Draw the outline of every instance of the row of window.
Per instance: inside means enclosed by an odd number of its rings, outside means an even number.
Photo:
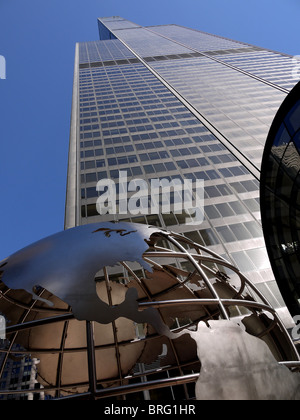
[[[217,227],[215,228],[218,233],[222,239],[226,243],[239,241],[262,237],[262,230],[260,226],[254,221],[250,221],[248,222],[240,223]]]
[[[164,147],[163,143],[161,141],[147,142],[149,141],[141,143],[136,143],[135,146],[138,151],[145,150],[151,150]]]
[[[187,147],[170,150],[170,152],[173,157],[188,156],[197,154],[201,153],[201,152],[198,147],[192,146],[194,147]]]
[[[198,143],[206,141],[210,142],[215,140],[216,144],[211,144],[204,149],[204,146],[200,146],[199,150],[195,148],[179,149],[178,154],[176,150],[173,150],[173,156],[185,155],[199,153],[200,149],[203,152],[212,152],[226,150],[222,145],[218,144],[213,136],[196,136],[192,137],[184,137],[164,140],[165,145],[168,147],[192,144],[194,142]],[[143,150],[160,148],[165,147],[161,140],[152,142],[145,141],[158,138],[157,133],[152,133],[147,133],[137,136],[133,135],[132,137],[133,141],[143,140],[143,143],[135,143],[136,150]],[[81,133],[80,139],[81,138],[80,147],[83,148],[88,148],[102,145],[102,140],[99,139],[95,140],[85,140],[88,139],[92,139],[100,137],[100,132],[98,131],[87,133]],[[108,145],[131,142],[130,138],[127,134],[126,136],[121,136],[104,139],[104,144]],[[211,159],[214,163],[227,163],[231,161],[235,161],[237,159],[232,155],[227,153],[226,155],[222,155],[212,156]]]
[[[145,161],[153,160],[166,159],[171,157],[167,151],[158,151],[156,152],[152,152],[140,154],[139,153],[139,157],[142,162]]]
[[[143,165],[146,174],[150,174],[159,172],[163,172],[171,170],[176,170],[177,168],[173,162],[166,162],[162,163],[159,163],[151,165]],[[133,163],[138,163],[137,155],[132,155],[130,156],[126,156],[111,158],[108,159],[109,166]],[[88,170],[98,168],[102,168],[106,167],[106,163],[105,159],[96,159],[98,160],[81,161],[81,171]],[[111,175],[117,173],[120,171],[118,169],[110,171]]]
[[[154,152],[142,153],[138,155],[141,161],[164,159],[169,158],[171,154],[174,157],[189,156],[193,155],[193,156],[201,154],[201,151],[196,147],[188,147],[190,148],[174,149],[169,151],[163,150]],[[177,161],[179,168],[184,169],[191,168],[208,165],[210,164],[207,159],[202,157]],[[122,146],[108,147],[105,149],[106,155],[111,155],[126,154],[135,151],[134,147],[130,144]],[[224,177],[237,176],[247,174],[247,170],[241,166],[239,167],[235,167],[223,169],[224,168],[219,169]],[[104,155],[104,149],[100,148],[82,151],[81,152],[81,159]],[[158,141],[159,142],[152,142],[137,144],[136,146],[137,150],[142,150],[162,148],[163,146],[162,142]],[[101,144],[101,141],[87,141],[83,143],[86,147],[98,144]],[[223,157],[219,157],[219,161],[231,162],[232,160],[228,154]],[[217,175],[212,178],[210,175],[207,179],[215,179],[221,177]],[[118,158],[119,159],[126,158],[126,155]],[[108,164],[113,164],[111,160]],[[218,174],[215,170],[214,174]]]
[[[136,155],[128,155],[130,156],[125,156],[110,158],[108,158],[108,163],[109,167],[115,165],[120,165],[127,164],[138,163],[138,159]]]
[[[259,204],[257,199],[247,199],[244,206],[240,201],[234,201],[226,203],[221,203],[213,205],[209,205],[205,206],[205,214],[208,220],[221,219],[226,217],[230,217],[239,215],[246,214],[250,211],[259,211]],[[84,199],[99,197],[95,187],[90,187],[86,188],[81,188],[81,198]],[[95,173],[87,174],[85,176],[87,182],[96,182],[100,179],[103,179],[107,177],[107,173],[103,171],[101,175]],[[224,240],[227,239],[230,243],[229,239],[233,237],[230,231],[231,228],[224,227],[220,227],[216,229],[221,231],[219,233],[223,235]],[[140,167],[134,167],[132,168],[128,168],[127,173],[128,177],[141,175],[141,171]],[[120,173],[116,173],[114,178],[118,179]],[[119,184],[116,184],[117,194],[119,190]],[[255,232],[260,236],[261,236],[260,230]],[[250,238],[245,237],[246,240]],[[247,207],[246,209],[245,204]]]
[[[123,165],[127,163],[134,163],[138,162],[138,155],[142,162],[153,160],[165,159],[170,158],[169,153],[165,150],[161,151],[141,154],[137,155],[129,155],[117,156],[113,158],[107,158],[108,166],[119,165]],[[107,155],[117,155],[117,154],[133,152],[134,150],[132,145],[128,145],[126,146],[121,146],[113,148],[109,148],[105,149]],[[80,157],[83,159],[87,159],[92,157],[103,156],[105,151],[102,149],[93,149],[91,150],[80,151]],[[216,171],[209,171],[217,175],[214,176],[205,177],[202,179],[214,179],[218,178]]]
[[[207,159],[203,157],[199,157],[201,158],[188,159],[184,160],[179,160],[176,162],[178,166],[182,169],[194,168],[198,168],[200,167],[209,165],[209,163]]]
[[[136,155],[131,155],[118,158],[116,157],[108,159],[109,166],[116,165],[126,164],[131,165],[121,169],[127,172],[127,177],[144,177],[144,172],[148,175],[163,172],[176,171],[177,168],[173,162],[162,162],[155,164],[139,166],[132,166],[133,163],[138,163]],[[204,192],[206,199],[211,199],[219,197],[232,195],[236,193],[257,192],[259,187],[256,180],[245,180],[228,184],[223,183],[218,185],[206,185]],[[243,207],[238,204],[233,205],[234,209],[225,203],[214,206],[208,206],[209,218],[227,217],[236,214],[241,214],[245,213]],[[101,179],[105,179],[108,177],[111,179],[119,179],[119,168],[108,172],[104,171],[82,174],[81,179],[82,183],[96,182]],[[184,173],[184,179],[188,179],[194,181],[197,179],[202,180],[210,180],[220,178],[218,174],[214,169],[204,171],[200,171],[189,173]],[[82,162],[81,167],[86,169],[103,168],[107,167],[104,159],[93,161]],[[95,187],[91,187],[87,196],[87,198],[96,197]],[[251,206],[251,211],[259,211],[259,206],[254,198],[254,202]],[[183,178],[179,175],[175,176],[183,182]],[[83,198],[86,197],[84,193]]]
[[[123,143],[127,143],[131,141],[129,136],[119,136],[121,137],[108,138],[104,139],[104,144],[107,145]]]
[[[119,103],[112,103],[108,101],[104,104],[100,104],[98,100],[97,104],[97,108],[95,107],[96,103],[94,98],[93,100],[89,99],[90,100],[81,100],[80,107],[80,112],[91,111],[98,109],[100,115],[105,111],[107,115],[113,112],[117,112],[130,113],[143,110],[148,110],[152,113],[155,109],[160,110],[166,109],[163,103],[158,103],[151,100],[151,106],[149,100],[147,103],[143,103],[143,107],[139,102]],[[178,102],[168,102],[168,109],[178,113]]]
[[[246,214],[250,211],[260,211],[259,202],[255,199],[249,199],[242,202],[238,201],[226,202],[213,205],[209,205],[205,206],[205,212],[209,220],[217,219],[227,217],[238,215]]]
[[[134,152],[134,147],[131,145],[125,145],[123,146],[108,147],[105,149],[107,155],[113,155],[117,154]]]
[[[225,195],[232,195],[234,190],[238,194],[242,193],[258,191],[259,190],[259,186],[256,180],[246,180],[244,181],[230,183],[229,186],[224,184],[207,186],[205,188],[205,197],[208,198],[214,198],[219,197]],[[233,189],[232,191],[229,187],[230,185]]]
[[[88,148],[93,147],[102,146],[102,140],[98,139],[99,140],[89,140],[81,141],[80,143],[80,147],[83,148]]]
[[[191,118],[191,113],[184,111],[181,107],[173,108],[171,113],[168,109],[161,107],[156,110],[147,110],[147,114],[144,108],[140,107],[132,109],[130,113],[121,113],[121,109],[119,109],[117,104],[113,104],[116,106],[106,109],[102,109],[98,111],[99,116],[101,121],[110,121],[117,120],[123,118],[127,121],[128,125],[131,119],[143,117],[148,117],[150,121],[154,122],[162,120],[167,120],[176,118],[178,120],[189,118]],[[81,113],[80,116],[81,118],[95,116],[97,116],[96,107],[90,107],[86,108],[80,108]],[[196,119],[192,119],[194,120],[189,120],[192,124],[199,123]],[[133,120],[132,124],[136,124],[137,122]]]
[[[220,173],[221,173],[224,178],[231,177],[235,177],[243,175],[248,175],[249,173],[247,169],[245,167],[241,166],[231,166],[233,167],[223,168],[219,168]]]
[[[103,156],[104,154],[104,153],[103,149],[95,149],[91,150],[81,151],[80,155],[82,159],[87,158],[89,158],[97,156]]]
[[[154,132],[150,133],[133,134],[132,137],[131,135],[133,141],[141,141],[153,139],[158,138],[158,134]]]
[[[100,180],[104,179],[108,179],[108,177],[115,179],[119,179],[119,170],[111,170],[108,174],[108,172],[104,170],[104,171],[93,172],[91,173],[81,174],[81,184],[89,183],[93,183],[95,184]],[[122,171],[127,172],[127,176],[130,178],[131,177],[138,177],[143,175],[143,172],[140,166],[131,166],[129,167],[123,168]],[[95,191],[95,187],[91,187],[90,192],[93,188]],[[86,196],[83,192],[83,198]]]
[[[150,174],[162,172],[166,172],[170,170],[176,170],[176,167],[174,163],[172,162],[163,162],[165,163],[160,163],[148,165],[144,165],[143,167],[146,174]]]

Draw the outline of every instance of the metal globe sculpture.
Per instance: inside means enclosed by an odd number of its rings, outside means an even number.
[[[38,382],[43,385],[43,392],[55,399],[84,398],[98,399],[111,397],[120,398],[164,398],[191,399],[229,398],[226,385],[233,365],[240,378],[230,392],[232,399],[277,398],[272,392],[257,386],[253,393],[253,383],[258,384],[261,378],[255,376],[258,366],[262,375],[276,373],[284,390],[277,393],[278,398],[299,399],[299,356],[288,333],[275,311],[258,290],[238,269],[219,255],[179,234],[144,225],[125,223],[98,223],[71,229],[49,237],[18,252],[0,263],[0,311],[7,318],[6,341],[0,350],[0,379],[10,358],[29,356],[39,359]],[[25,391],[1,389],[0,396],[13,396]],[[252,366],[253,370],[244,383],[242,379]],[[223,371],[212,367],[217,360]],[[39,389],[30,389],[25,392],[39,393]],[[246,359],[252,365],[245,368]]]

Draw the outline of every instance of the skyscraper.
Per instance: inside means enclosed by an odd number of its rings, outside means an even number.
[[[205,396],[238,397],[246,388],[246,395],[263,397],[264,389],[252,386],[252,371],[271,375],[284,365],[299,369],[299,354],[272,305],[289,329],[294,325],[276,284],[266,251],[261,224],[259,192],[261,159],[270,126],[281,103],[295,84],[292,57],[276,52],[176,25],[142,27],[119,17],[98,19],[100,41],[76,44],[65,221],[65,229],[105,221],[126,221],[156,226],[151,236],[141,236],[146,252],[139,256],[121,252],[124,237],[149,228],[134,225],[136,230],[125,233],[109,224],[96,229],[90,226],[65,232],[40,242],[0,262],[0,310],[5,315],[7,339],[0,348],[0,398],[21,398],[25,389],[29,398],[91,398],[187,400]],[[119,265],[104,268],[95,275],[86,259],[92,248],[96,259],[108,242],[103,262],[111,253]],[[120,311],[118,318],[77,316],[74,302],[93,307],[93,316],[125,306],[128,312]],[[234,378],[236,396],[219,366],[230,366],[230,379],[232,374],[232,348],[237,358],[238,379]],[[213,385],[209,387],[205,381],[201,392],[196,396],[194,382],[198,380],[207,361]],[[130,316],[150,312],[160,316],[169,334],[159,333],[151,318]],[[77,231],[101,232],[100,239],[89,249]],[[207,337],[199,358],[200,339],[194,339],[197,329],[217,333],[212,340]],[[224,321],[247,338],[239,344],[223,329]],[[11,267],[20,275],[16,283],[8,281]],[[92,296],[85,285],[89,278],[95,292]],[[290,258],[296,249],[294,240],[288,248]],[[264,361],[275,356],[271,369]],[[175,333],[188,329],[184,334],[173,339]],[[59,290],[65,288],[72,303]],[[268,395],[274,396],[273,380]],[[98,310],[96,292],[102,303]],[[80,289],[73,281],[79,276]],[[20,357],[21,362],[12,362],[13,357]],[[72,242],[63,241],[70,233]],[[91,269],[91,276],[87,275],[87,263]],[[121,261],[125,254],[131,261]],[[247,369],[240,363],[245,358]]]
[[[183,234],[195,242],[205,245],[235,264],[250,278],[278,311],[289,328],[290,318],[276,284],[267,255],[260,222],[259,193],[260,166],[264,146],[271,123],[281,103],[294,85],[292,57],[276,52],[176,25],[143,27],[120,17],[98,18],[100,41],[78,43],[76,47],[65,228],[104,220],[123,220],[154,225]],[[139,215],[120,211],[120,202],[127,187],[119,182],[119,171],[126,172],[128,183],[134,179],[204,180],[204,221],[197,225],[188,225],[189,215],[177,212],[151,214],[141,210]],[[106,179],[114,180],[117,191],[115,214],[100,215],[95,206],[100,193],[96,188],[97,182]],[[169,197],[172,205],[181,199],[175,190]],[[167,198],[162,195],[161,202]]]

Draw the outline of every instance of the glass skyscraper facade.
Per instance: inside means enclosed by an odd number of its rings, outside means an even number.
[[[205,384],[205,389],[218,398],[238,398],[242,382],[250,389],[249,398],[253,399],[253,386],[248,374],[251,370],[264,375],[265,364],[255,346],[243,344],[243,351],[222,326],[234,319],[234,326],[267,345],[277,363],[299,370],[299,356],[288,329],[295,326],[277,285],[268,257],[261,223],[260,188],[262,156],[271,124],[279,107],[297,82],[294,78],[292,57],[276,52],[176,25],[143,27],[119,17],[98,18],[100,41],[76,43],[72,105],[65,218],[65,231],[34,248],[47,252],[49,244],[60,243],[60,247],[42,263],[50,279],[46,286],[41,278],[32,290],[25,288],[27,269],[16,268],[24,273],[20,288],[10,288],[9,272],[14,256],[2,261],[0,267],[0,308],[6,320],[6,339],[0,346],[0,397],[4,399],[18,398],[43,399],[104,399],[108,401],[161,400],[170,401],[205,399],[206,393],[197,392],[195,384],[206,369],[203,353],[193,337],[205,326],[205,330],[218,324],[221,339],[208,340],[203,348],[212,364],[211,373],[218,386]],[[104,261],[96,275],[86,259],[89,249],[78,231],[90,231],[103,235],[93,245],[97,261]],[[238,367],[240,377],[235,386],[222,373],[222,367],[233,366],[242,354],[248,362]],[[59,293],[58,285],[67,287],[83,306],[96,305],[91,313],[76,316],[77,299],[70,301]],[[120,247],[139,230],[144,232],[141,243],[147,250],[141,255],[135,255],[140,249],[134,239],[134,255]],[[115,187],[115,210],[100,215],[99,201],[106,202],[109,211],[109,183]],[[289,231],[284,230],[289,256],[281,255],[280,261],[295,262],[296,240],[290,241]],[[168,184],[169,188],[153,195],[152,180]],[[81,259],[84,266],[74,268],[81,282],[76,284],[70,263]],[[112,268],[100,252],[107,246],[105,255],[116,252],[109,261],[120,261]],[[133,222],[128,232],[128,224],[89,226],[101,222]],[[120,310],[118,318],[101,317],[106,310]],[[27,248],[24,258],[38,267],[37,262]],[[74,233],[73,241],[66,247],[62,238]],[[270,226],[273,236],[282,230],[280,225]],[[64,278],[65,267],[71,281],[66,286]],[[290,165],[286,169],[281,162],[279,167],[290,174]],[[271,397],[276,392],[270,379]],[[237,354],[224,350],[224,343]],[[198,203],[196,192],[204,195]],[[149,229],[135,223],[158,227]],[[264,389],[255,395],[263,398]],[[75,258],[74,248],[81,247]],[[88,289],[89,285],[95,289],[91,295]],[[287,214],[284,206],[280,216]],[[195,203],[200,206],[195,214]]]
[[[275,282],[266,251],[262,232],[259,199],[260,167],[264,146],[271,123],[283,100],[296,83],[293,77],[293,59],[287,55],[175,25],[142,27],[119,17],[98,18],[100,41],[81,43],[76,45],[66,216],[66,228],[98,221],[123,220],[154,225],[183,234],[195,242],[205,245],[235,264],[250,278],[289,324],[289,316]],[[128,181],[138,178],[148,181],[155,178],[204,180],[204,221],[198,226],[186,224],[187,214],[121,214],[100,216],[95,205],[99,194],[95,187],[99,180],[112,179],[117,183],[117,193],[121,195],[123,186],[118,185],[119,171],[127,171]],[[173,204],[179,199],[174,192],[170,199]]]

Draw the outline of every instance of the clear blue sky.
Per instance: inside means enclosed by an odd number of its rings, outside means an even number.
[[[0,182],[1,194],[0,217],[0,260],[28,244],[63,229],[72,87],[75,42],[98,40],[97,17],[118,15],[142,25],[154,25],[174,23],[197,29],[294,55],[300,55],[300,36],[299,29],[300,7],[299,0],[157,0],[146,1],[142,0],[26,0],[0,0],[0,55],[5,56],[7,64],[7,80],[0,80]]]

